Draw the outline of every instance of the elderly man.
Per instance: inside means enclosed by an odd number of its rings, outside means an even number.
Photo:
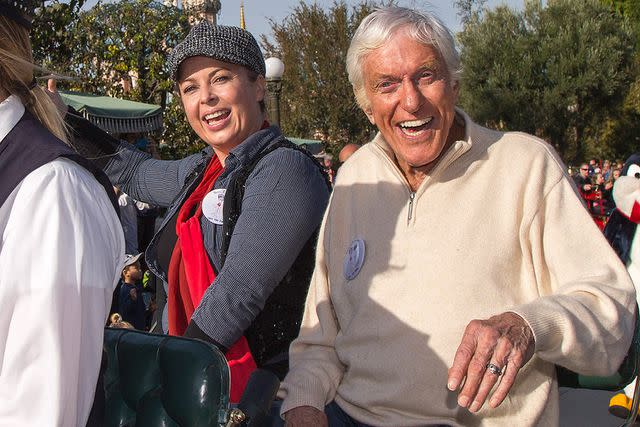
[[[459,61],[450,32],[432,15],[397,7],[380,9],[365,18],[354,36],[347,58],[347,69],[359,105],[380,131],[373,141],[356,152],[341,171],[321,231],[315,269],[301,331],[290,350],[291,369],[281,388],[283,418],[291,425],[330,425],[554,426],[558,424],[558,390],[554,366],[561,365],[584,374],[603,375],[615,372],[628,349],[634,326],[634,290],[624,268],[586,212],[560,160],[545,142],[523,133],[501,133],[478,126],[456,106],[459,87]],[[513,159],[526,159],[527,168],[513,169]]]

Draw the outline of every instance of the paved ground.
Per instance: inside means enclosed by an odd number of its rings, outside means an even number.
[[[611,392],[562,388],[560,390],[560,427],[617,427],[622,425],[624,420],[613,416],[608,413],[608,406],[609,400],[615,393]]]

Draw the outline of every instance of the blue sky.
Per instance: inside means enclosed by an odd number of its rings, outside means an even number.
[[[247,29],[253,33],[257,38],[262,34],[271,34],[269,23],[269,17],[279,22],[288,15],[297,4],[298,0],[244,0],[245,18]],[[455,32],[459,31],[461,27],[457,13],[452,0],[432,0],[428,1],[412,0],[398,1],[402,6],[411,6],[430,11],[439,16],[450,29]],[[221,0],[222,7],[218,20],[218,24],[229,25],[239,25],[240,0]],[[488,0],[486,6],[490,8],[505,4],[514,9],[519,9],[523,7],[524,0]],[[333,0],[316,0],[317,4],[327,8],[333,4]],[[98,0],[88,0],[86,6],[91,8]],[[358,0],[346,0],[347,4],[358,4]]]

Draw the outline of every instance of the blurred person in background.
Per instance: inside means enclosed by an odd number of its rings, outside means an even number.
[[[601,198],[606,205],[610,205],[612,198],[613,182],[606,180],[603,173],[599,172],[594,175],[593,181],[593,185],[594,191],[601,193]]]
[[[125,238],[125,250],[127,254],[134,254],[139,252],[138,247],[138,210],[135,201],[117,187],[113,187],[117,197],[120,210],[120,217]]]
[[[320,156],[320,160],[324,168],[325,173],[326,173],[329,178],[330,181],[333,185],[335,178],[335,173],[333,167],[333,157],[329,154],[325,153]]]
[[[594,158],[593,158],[589,160],[588,169],[588,173],[589,177],[592,177],[594,174],[597,167],[598,169],[598,161]]]
[[[339,153],[338,157],[339,159],[340,165],[341,165],[358,150],[361,146],[358,144],[353,143],[349,143],[344,146]]]
[[[614,185],[618,178],[620,178],[621,174],[621,169],[619,168],[614,168],[611,174],[611,179]]]
[[[133,325],[135,329],[141,330],[145,331],[145,313],[146,309],[143,294],[142,280],[143,274],[141,267],[140,258],[144,254],[140,253],[136,255],[126,255],[125,263],[121,275],[121,283],[118,296],[119,300],[118,311],[124,321],[126,321]]]
[[[609,180],[611,176],[612,169],[611,168],[611,161],[609,160],[604,160],[602,170],[602,172],[604,176],[605,181]]]
[[[586,193],[591,191],[592,185],[591,179],[589,175],[589,165],[586,163],[582,163],[579,168],[577,173],[573,176],[573,180],[577,187],[581,193]]]
[[[130,323],[123,320],[121,315],[118,313],[113,313],[109,318],[109,323],[108,327],[113,328],[132,329],[136,329]]]

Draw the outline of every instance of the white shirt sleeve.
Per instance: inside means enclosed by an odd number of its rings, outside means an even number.
[[[0,209],[0,426],[85,426],[92,405],[103,347],[103,331],[115,286],[124,260],[124,241],[120,223],[104,189],[89,172],[67,159],[57,159],[30,173],[14,190]]]

